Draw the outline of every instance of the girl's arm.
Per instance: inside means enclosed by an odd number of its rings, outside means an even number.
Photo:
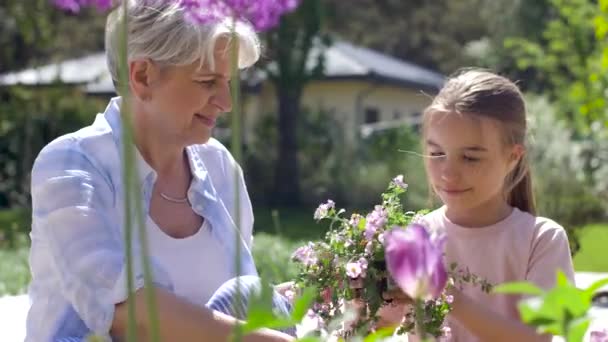
[[[159,323],[160,341],[198,341],[203,342],[208,341],[213,342],[228,341],[236,325],[241,323],[233,317],[192,304],[180,299],[166,290],[155,288],[155,294]],[[149,321],[144,288],[135,292],[136,320],[138,335],[138,341],[150,341],[152,328]],[[284,342],[295,340],[290,336],[280,332],[268,329],[261,329],[244,337],[243,342]],[[126,338],[127,334],[128,319],[127,304],[123,303],[117,304],[112,324],[112,335],[121,338]]]
[[[526,325],[518,320],[510,318],[506,318],[496,313],[489,308],[463,293],[456,289],[452,293],[454,297],[453,308],[450,316],[457,320],[471,332],[477,336],[483,341],[519,341],[523,342],[542,341],[551,341],[552,337],[549,335],[541,335],[537,333],[534,328]]]

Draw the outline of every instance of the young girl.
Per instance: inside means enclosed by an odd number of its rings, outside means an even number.
[[[430,229],[444,231],[447,235],[446,264],[455,263],[494,284],[517,281],[531,281],[546,290],[554,285],[557,271],[562,270],[570,280],[575,281],[568,240],[564,229],[556,222],[536,215],[529,168],[526,158],[526,110],[522,94],[514,83],[505,78],[486,71],[468,70],[450,78],[423,114],[423,145],[427,156],[425,164],[431,188],[445,205],[425,216],[425,222]],[[548,341],[552,337],[535,334],[534,329],[523,324],[519,319],[517,304],[520,296],[485,293],[477,286],[469,285],[454,292],[453,310],[448,319],[453,341]]]

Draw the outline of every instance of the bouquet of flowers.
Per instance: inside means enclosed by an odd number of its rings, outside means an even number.
[[[365,303],[358,306],[357,318],[349,324],[343,324],[337,333],[344,337],[353,334],[364,336],[375,330],[380,308],[384,305],[390,305],[383,295],[388,291],[398,289],[412,299],[411,309],[404,313],[403,319],[396,332],[401,334],[415,330],[419,334],[438,338],[449,334],[449,328],[444,324],[445,318],[451,308],[452,297],[448,294],[451,287],[464,282],[474,282],[480,284],[484,290],[489,291],[491,286],[469,272],[457,269],[457,265],[451,264],[447,270],[443,260],[444,235],[431,232],[422,224],[422,216],[429,210],[405,211],[401,200],[408,187],[400,174],[392,180],[382,196],[382,203],[365,216],[355,213],[346,219],[344,209],[337,210],[334,202],[330,200],[318,207],[313,215],[316,220],[331,220],[330,227],[324,239],[299,247],[292,256],[299,266],[299,273],[295,282],[296,287],[302,288],[315,287],[320,289],[310,312],[320,324],[321,328],[343,315],[349,303]]]

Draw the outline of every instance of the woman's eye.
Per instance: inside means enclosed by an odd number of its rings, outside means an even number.
[[[468,162],[477,162],[481,159],[475,157],[465,156],[464,155],[463,159]]]
[[[430,156],[433,157],[440,157],[444,155],[444,153],[442,152],[430,152]]]

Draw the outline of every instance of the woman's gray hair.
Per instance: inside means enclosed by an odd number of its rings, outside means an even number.
[[[211,21],[202,24],[188,18],[188,13],[177,1],[157,0],[128,0],[128,37],[127,45],[128,61],[148,58],[164,66],[171,66],[188,65],[198,61],[202,64],[207,63],[212,70],[214,66],[214,48],[218,38],[230,37],[233,24],[231,17],[220,21]],[[119,47],[122,18],[122,10],[119,6],[107,18],[105,41],[107,61],[114,84],[118,84]],[[261,49],[259,39],[252,26],[246,22],[237,21],[234,29],[239,40],[239,68],[245,68],[254,64],[259,58]]]

